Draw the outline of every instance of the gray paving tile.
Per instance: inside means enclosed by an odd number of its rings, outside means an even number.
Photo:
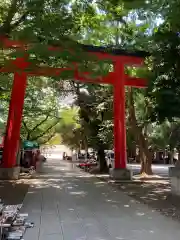
[[[62,223],[62,228],[64,239],[65,240],[86,240],[87,238],[85,229],[83,228],[83,224],[81,223]]]
[[[61,233],[61,226],[58,218],[57,218],[53,215],[49,216],[51,215],[47,215],[43,217],[42,217],[41,221],[40,232],[43,232],[43,234],[50,234],[57,233]]]
[[[28,219],[32,222],[33,222],[36,227],[39,227],[41,224],[41,214],[39,213],[29,213]]]
[[[41,230],[37,227],[33,227],[35,228],[27,229],[25,235],[25,240],[39,240],[39,232]]]
[[[45,235],[40,235],[39,239],[37,240],[64,240],[62,235],[58,234],[47,234]]]
[[[29,229],[25,236],[25,240],[54,240],[60,239],[65,240],[143,240],[179,240],[180,232],[179,224],[170,219],[163,216],[144,205],[140,204],[120,191],[115,189],[93,177],[76,169],[69,163],[62,161],[49,159],[43,170],[44,172],[29,190],[30,193],[26,196],[24,203],[24,210],[28,210],[30,219],[35,222],[36,227],[33,229]],[[31,233],[33,238],[29,238]],[[40,235],[38,239],[38,234]]]
[[[99,222],[93,218],[89,219],[88,217],[88,219],[84,219],[83,221],[86,233],[87,239],[88,240],[92,240],[90,239],[96,240],[101,239],[106,240],[110,240],[111,238],[111,237],[106,228],[106,226]]]

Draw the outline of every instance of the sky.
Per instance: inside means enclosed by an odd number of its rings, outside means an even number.
[[[60,99],[60,105],[66,107],[67,105],[67,107],[71,105],[73,103],[75,96],[74,95],[70,95],[64,98]]]

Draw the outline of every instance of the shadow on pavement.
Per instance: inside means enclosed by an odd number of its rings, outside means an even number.
[[[20,204],[22,203],[27,192],[28,192],[29,184],[23,182],[17,181],[0,181],[0,199],[6,204],[12,204],[12,205],[16,204]]]
[[[49,160],[42,171],[36,176],[31,181],[32,186],[26,200],[26,210],[31,211],[34,215],[38,215],[42,222],[39,227],[43,230],[37,230],[43,233],[45,227],[47,235],[52,231],[52,227],[54,223],[58,222],[57,229],[61,226],[63,234],[65,234],[64,239],[89,239],[93,240],[101,239],[103,240],[126,239],[167,240],[171,239],[175,240],[179,239],[179,224],[167,218],[165,218],[154,209],[144,204],[138,204],[139,200],[134,197],[132,198],[128,196],[131,191],[128,189],[121,189],[119,185],[109,184],[88,173],[82,172],[70,163],[64,162],[54,162]],[[85,234],[89,234],[87,238],[83,238]],[[121,192],[126,190],[128,195]],[[158,191],[153,194],[159,196]],[[142,195],[146,195],[145,190]],[[47,219],[51,216],[51,220]]]

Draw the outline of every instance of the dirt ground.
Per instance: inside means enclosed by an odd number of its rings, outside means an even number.
[[[138,202],[146,204],[150,207],[164,215],[173,219],[176,220],[180,221],[180,196],[176,196],[171,194],[171,188],[170,183],[168,178],[163,178],[159,177],[158,179],[156,176],[155,180],[151,179],[142,180],[136,181],[138,180],[123,182],[118,182],[110,181],[109,176],[109,175],[94,174],[94,176],[95,176],[105,182],[122,191],[128,195],[132,197]]]
[[[122,190],[122,191],[136,199],[138,201],[147,204],[154,209],[155,209],[160,212],[164,215],[175,219],[180,221],[180,197],[172,195],[169,182],[157,182],[151,183],[145,182],[147,183],[129,183],[117,184],[116,186]]]
[[[27,192],[29,187],[29,184],[25,182],[21,181],[0,181],[0,198],[4,204],[20,204],[22,203]]]
[[[170,184],[168,180],[155,180],[157,181],[143,182],[133,182],[115,183],[109,182],[109,184],[111,184],[115,187],[119,189],[128,195],[134,198],[138,202],[146,204],[157,211],[166,216],[174,219],[180,221],[180,197],[178,196],[173,196],[171,193]]]

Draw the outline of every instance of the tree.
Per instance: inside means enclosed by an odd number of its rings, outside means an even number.
[[[61,119],[60,114],[60,105],[58,101],[59,94],[56,90],[52,88],[50,80],[45,78],[39,78],[31,77],[28,82],[28,86],[26,92],[25,102],[24,106],[23,119],[21,131],[21,137],[28,140],[35,140],[42,141],[49,140],[55,133],[55,128]]]
[[[55,134],[57,125],[58,125],[61,118],[60,115],[60,106],[59,97],[65,94],[62,91],[61,93],[54,87],[55,83],[54,80],[45,78],[35,77],[30,77],[28,80],[28,86],[26,92],[24,107],[23,115],[23,119],[21,129],[21,138],[29,140],[36,140],[40,143],[43,143],[49,140]],[[8,106],[10,98],[11,86],[12,83],[11,76],[7,75],[2,75],[1,80],[1,84],[6,87],[6,91],[2,92],[0,97],[1,109],[1,116],[4,123],[2,131],[4,134],[5,130],[5,123],[7,118],[8,112]]]
[[[90,31],[85,36],[85,42],[89,41],[91,43],[92,41],[98,44],[104,43],[107,45],[129,49],[136,49],[135,44],[139,45],[138,43],[145,37],[145,33],[148,27],[147,24],[142,23],[140,31],[138,31],[137,27],[130,22],[126,19],[130,10],[125,8],[122,3],[114,8],[111,3],[104,7],[102,12],[97,17],[99,20],[100,24],[98,25]],[[93,118],[96,125],[92,128],[96,134],[96,140],[98,136],[100,142],[97,143],[93,138],[94,142],[102,148],[107,147],[107,148],[112,147],[113,139],[113,135],[112,110],[113,106],[112,101],[112,89],[106,86],[102,86],[98,87],[92,86],[93,91],[91,92],[90,88],[88,88],[89,95],[94,97],[89,97],[91,100],[93,107],[92,106],[93,111],[92,119],[89,119],[88,120],[87,113],[90,117],[90,103],[85,103],[87,110],[85,114],[83,110],[83,115],[86,115],[88,126],[89,128]],[[147,171],[151,173],[150,168],[152,159],[149,152],[148,143],[138,127],[139,133],[138,135],[142,138],[141,142],[141,146],[147,144],[143,148],[146,153],[147,159],[151,161],[147,161],[149,164],[148,171],[144,164],[143,165],[142,172]],[[132,128],[136,128],[137,121],[136,116],[135,109],[134,107],[133,111],[129,111],[134,114],[134,121],[136,121],[136,124],[133,124]],[[137,129],[134,129],[133,133],[135,138],[137,134]],[[93,131],[90,132],[90,136],[93,136]],[[97,116],[101,116],[97,122]],[[106,117],[103,116],[106,115]]]
[[[151,165],[153,152],[151,150],[157,139],[161,140],[158,135],[158,127],[163,131],[163,137],[167,139],[167,143],[174,146],[175,137],[172,133],[173,138],[166,138],[167,132],[163,130],[163,125],[161,122],[168,118],[173,126],[174,117],[179,117],[179,111],[176,106],[179,105],[179,83],[178,79],[179,67],[179,57],[178,53],[179,39],[179,34],[178,11],[179,1],[170,3],[167,1],[151,1],[151,3],[144,1],[123,1],[116,2],[112,1],[103,5],[98,0],[98,8],[102,10],[95,14],[93,20],[96,19],[96,24],[90,21],[87,24],[88,27],[86,31],[85,27],[81,29],[84,35],[81,41],[87,43],[101,44],[122,47],[129,49],[150,49],[152,56],[147,63],[146,76],[149,80],[149,94],[143,91],[136,91],[131,89],[127,94],[130,104],[127,104],[130,119],[127,119],[129,125],[128,134],[132,134],[140,150],[142,166],[141,172],[148,174],[152,174]],[[106,121],[101,121],[97,122],[93,129],[106,139],[113,139],[112,128],[112,119],[106,119]],[[83,106],[82,117],[85,121],[84,125],[88,128],[92,122],[93,118],[97,118],[99,112],[96,103],[96,96],[95,99],[94,110],[91,119],[88,119],[87,115],[91,116],[91,112],[83,109],[89,107],[89,102],[85,102],[86,107]],[[152,129],[157,131],[153,133],[158,136],[156,140],[152,135]],[[103,106],[105,102],[102,97],[99,106]],[[89,133],[89,138],[93,136],[93,131]],[[136,24],[138,19],[138,27],[133,24],[133,20]],[[96,91],[94,87],[93,97]],[[152,128],[156,125],[155,129]],[[92,98],[87,97],[92,100]],[[142,103],[142,98],[144,102]]]
[[[159,149],[163,150],[164,154],[164,156],[168,154],[165,153],[165,151],[169,153],[170,155],[170,162],[173,163],[174,154],[177,149],[178,153],[178,161],[180,157],[180,144],[179,140],[180,134],[180,124],[179,119],[174,119],[174,121],[173,122],[165,121],[160,125],[154,124],[152,132],[150,141],[154,149]]]
[[[147,99],[142,95],[144,94],[138,93],[138,99],[136,94],[136,104],[135,101],[135,94],[131,87],[128,90],[128,95],[127,93],[129,104],[128,103],[128,108],[129,114],[128,119],[130,123],[130,128],[133,134],[137,144],[139,147],[139,152],[141,164],[141,174],[146,175],[152,175],[152,170],[151,166],[153,157],[152,150],[149,145],[149,141],[148,130],[149,126],[151,123],[148,118],[147,119],[148,115],[147,113],[143,114],[148,110],[148,106]]]
[[[77,96],[75,103],[79,108],[79,115],[81,127],[81,138],[86,150],[89,148],[92,148],[97,151],[99,164],[99,168],[100,172],[108,172],[107,164],[105,158],[105,150],[109,148],[109,141],[103,137],[103,125],[105,120],[111,119],[112,115],[108,118],[109,112],[111,115],[111,110],[108,110],[107,102],[105,102],[108,98],[108,97],[112,98],[112,87],[108,88],[104,86],[88,84],[82,86],[81,84],[74,84],[75,91]],[[112,137],[110,141],[112,143]],[[104,102],[104,107],[103,105]]]
[[[3,1],[1,5],[2,13],[0,13],[1,24],[0,27],[0,35],[7,36],[11,38],[21,40],[24,42],[33,43],[28,45],[27,53],[28,59],[31,63],[30,69],[27,69],[27,71],[38,68],[36,66],[43,65],[53,67],[72,67],[72,70],[74,69],[74,62],[78,63],[80,69],[87,71],[91,69],[91,71],[95,61],[97,65],[104,61],[100,61],[95,57],[91,56],[83,51],[81,45],[79,45],[76,39],[80,28],[82,27],[82,23],[85,16],[89,19],[93,16],[94,12],[92,11],[91,2],[87,1],[80,2],[80,1],[70,1],[65,0],[61,1],[53,0],[49,2],[48,0],[29,0],[25,1],[19,0],[11,0],[7,1]],[[9,60],[13,60],[16,57],[24,56],[22,49],[17,49],[13,51],[1,51],[1,57],[0,59],[1,65],[9,64]],[[56,78],[61,79],[72,79],[74,76],[74,71],[69,70],[61,72]],[[50,51],[47,46],[51,45],[55,47],[59,47],[59,51]],[[93,67],[95,72],[101,74],[101,68],[98,69]]]
[[[60,2],[55,0],[50,2],[45,0],[31,1],[11,0],[1,2],[0,25],[0,34],[11,38],[35,43],[33,45],[29,45],[27,52],[29,55],[29,59],[32,64],[31,68],[35,68],[41,64],[55,67],[58,66],[63,67],[68,66],[74,62],[82,62],[81,67],[85,67],[87,70],[87,61],[84,63],[86,59],[85,55],[79,47],[75,40],[75,36],[78,30],[79,21],[84,14],[94,14],[89,11],[91,8],[87,1],[80,4],[77,0],[75,3],[64,0]],[[44,134],[53,129],[57,125],[59,118],[58,114],[52,115],[55,109],[51,108],[46,109],[48,103],[46,101],[46,107],[43,103],[42,96],[39,102],[35,97],[44,95],[39,90],[38,83],[35,90],[32,84],[27,90],[27,95],[25,101],[25,106],[22,130],[22,138],[37,139],[44,137]],[[13,59],[15,57],[24,56],[24,54],[21,50],[13,51],[5,51],[7,50],[1,52],[1,65],[7,64],[7,60]],[[48,45],[49,44],[56,46],[64,46],[64,51],[54,51],[50,52],[44,44]],[[74,72],[70,71],[61,76],[61,79],[68,79],[73,76]],[[75,15],[75,8],[80,5],[83,11],[80,15]],[[9,91],[7,95],[5,95],[2,90],[2,97],[9,100]],[[75,47],[76,50],[73,54],[70,49]],[[33,107],[29,105],[33,102]],[[51,135],[47,137],[47,141]],[[60,78],[58,75],[58,81]]]
[[[1,16],[0,14],[1,21],[1,25],[0,29],[1,35],[5,35],[9,34],[12,36],[25,37],[25,36],[31,39],[43,36],[48,36],[54,38],[57,36],[61,36],[62,38],[68,34],[73,27],[73,19],[72,12],[68,10],[69,1],[64,0],[59,2],[59,1],[54,0],[50,2],[45,0],[28,1],[16,0],[8,0],[10,1],[3,0],[1,3]]]
[[[127,122],[128,146],[133,139],[133,144],[139,146],[141,155],[142,171],[148,174],[152,173],[151,169],[152,155],[150,148],[168,145],[178,147],[177,135],[180,112],[178,108],[179,102],[179,27],[179,1],[172,1],[162,0],[154,1],[134,0],[104,1],[100,0],[94,1],[58,1],[54,0],[50,2],[46,0],[28,1],[13,0],[9,1],[2,1],[0,17],[0,33],[13,38],[27,40],[36,44],[28,49],[33,68],[42,63],[45,65],[66,67],[77,61],[80,70],[92,71],[93,76],[97,74],[101,75],[105,74],[111,70],[111,64],[97,63],[97,59],[87,57],[80,49],[78,42],[99,45],[105,45],[109,47],[116,47],[134,50],[136,49],[149,50],[152,55],[147,62],[146,75],[150,82],[148,92],[136,90],[127,91]],[[39,90],[40,86],[31,85],[28,91],[30,95],[25,98],[24,124],[22,128],[22,135],[32,139],[38,138],[45,141],[58,131],[61,132],[63,142],[75,148],[79,147],[80,141],[85,147],[92,146],[99,152],[100,166],[101,170],[105,169],[104,148],[112,148],[113,144],[112,99],[112,88],[107,86],[84,85],[78,84],[70,85],[77,96],[76,104],[79,108],[79,119],[69,124],[60,120],[59,111],[55,105],[50,103],[56,96],[49,93],[47,98]],[[3,91],[11,85],[5,82],[6,75],[2,75],[2,82],[0,86],[0,97],[1,105],[5,108],[10,94]],[[6,60],[23,53],[3,51],[1,55],[1,65],[5,65],[4,55]],[[50,44],[65,47],[64,51],[52,51],[51,56],[43,44]],[[71,80],[74,72],[69,71],[56,78],[56,80]],[[126,69],[134,75],[134,69]],[[76,49],[73,53],[66,49]],[[86,90],[86,94],[82,93],[82,88]],[[166,126],[166,122],[170,123],[170,127]],[[47,135],[41,135],[49,130]],[[170,133],[171,138],[165,137]],[[53,92],[51,86],[49,92]],[[168,139],[161,142],[163,138]],[[38,95],[39,99],[34,98]],[[33,103],[33,107],[29,107]]]
[[[159,30],[154,36],[154,40],[156,44],[153,50],[152,68],[153,70],[152,83],[150,91],[150,95],[154,103],[153,121],[154,120],[164,121],[166,118],[171,121],[175,117],[180,117],[180,112],[178,108],[180,96],[179,87],[179,54],[177,49],[179,45],[180,41],[179,37],[177,32],[173,32],[166,27],[167,26],[162,26]]]
[[[68,109],[66,108],[61,110],[61,120],[58,126],[57,131],[61,138],[61,143],[66,145],[73,149],[79,150],[81,147],[82,140],[83,140],[81,132],[81,126],[79,121],[78,110],[79,109],[75,108],[72,107]]]

